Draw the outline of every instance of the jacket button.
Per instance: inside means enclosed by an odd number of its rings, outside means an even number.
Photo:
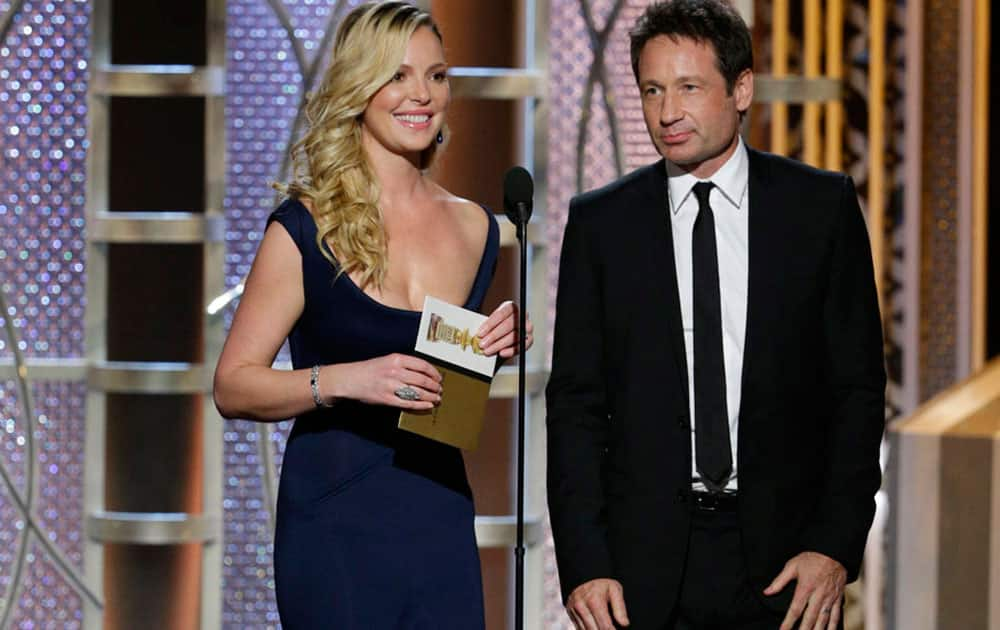
[[[689,426],[688,418],[688,414],[682,413],[677,416],[677,423],[678,427],[685,429]]]
[[[685,503],[687,499],[687,492],[682,488],[677,491],[676,495],[676,499],[678,503]]]

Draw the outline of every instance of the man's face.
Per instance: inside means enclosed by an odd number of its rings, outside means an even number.
[[[682,37],[674,39],[663,34],[649,40],[641,50],[638,66],[639,85],[646,126],[658,151],[664,158],[700,178],[708,178],[724,164],[737,146],[740,112],[748,108],[752,99],[753,87],[753,72],[747,69],[737,79],[730,95],[725,79],[717,67],[714,47],[709,43]]]

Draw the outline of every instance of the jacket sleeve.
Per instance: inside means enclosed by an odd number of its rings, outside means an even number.
[[[825,554],[837,560],[847,569],[849,582],[855,580],[860,569],[867,537],[875,512],[874,496],[879,489],[881,478],[879,454],[885,421],[885,373],[881,322],[869,241],[853,182],[846,175],[842,180],[828,288],[823,307],[823,331],[833,408],[828,447],[828,469],[822,494],[804,536],[803,548]]]
[[[575,587],[591,579],[612,577],[612,563],[606,537],[606,511],[602,471],[609,431],[605,368],[603,313],[604,309],[600,259],[593,246],[593,233],[589,230],[579,200],[571,201],[560,261],[551,376],[546,390],[547,410],[547,493],[559,574],[564,601]]]

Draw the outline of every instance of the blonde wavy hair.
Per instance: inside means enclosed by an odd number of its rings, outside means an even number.
[[[292,168],[291,181],[286,184],[275,184],[275,188],[289,197],[310,200],[317,229],[317,247],[338,268],[338,274],[358,272],[358,285],[363,288],[371,284],[381,289],[387,270],[387,239],[379,205],[380,188],[362,147],[361,118],[370,100],[394,76],[402,62],[411,36],[418,28],[427,27],[442,41],[441,35],[430,14],[405,1],[366,2],[353,10],[342,20],[337,32],[330,64],[317,91],[309,97],[305,109],[308,131],[291,148]],[[440,144],[433,142],[420,156],[420,169],[430,168]],[[338,258],[321,246],[325,241]]]

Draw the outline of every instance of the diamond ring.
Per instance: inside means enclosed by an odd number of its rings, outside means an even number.
[[[394,394],[395,396],[403,400],[410,401],[416,401],[420,400],[420,394],[413,388],[407,385],[395,389]]]

